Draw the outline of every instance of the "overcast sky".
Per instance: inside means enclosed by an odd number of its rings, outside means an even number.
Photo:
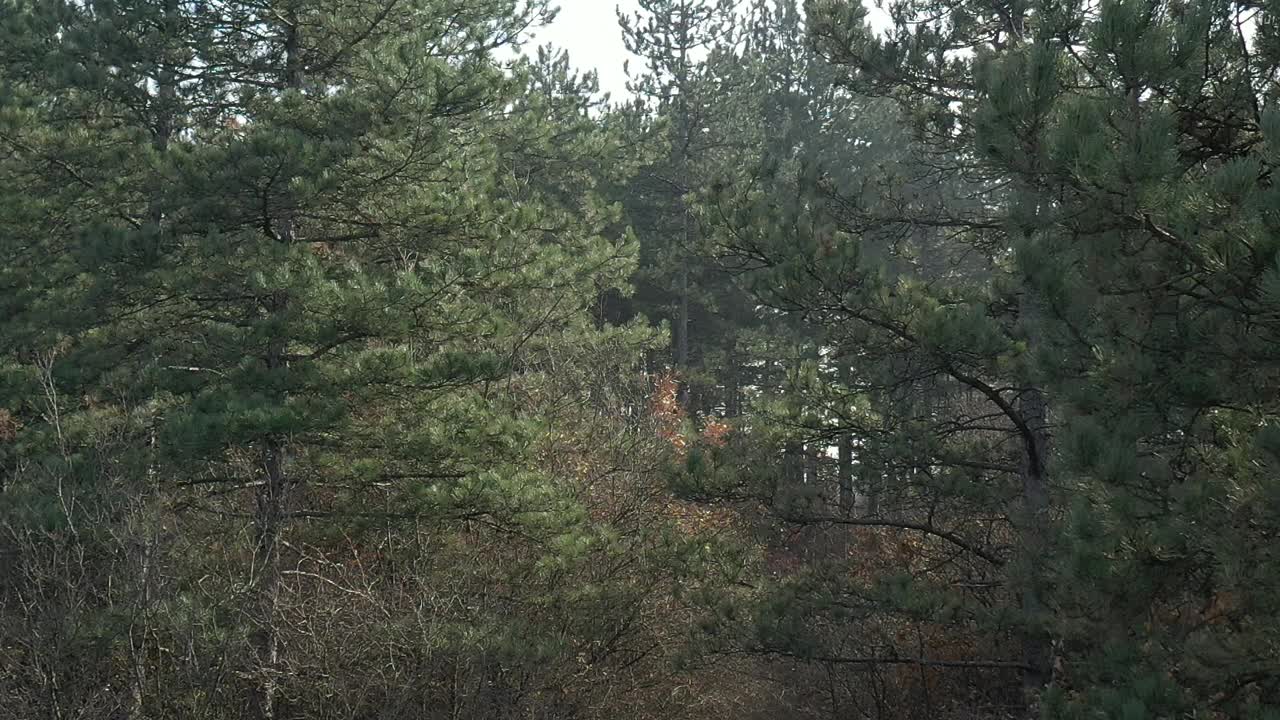
[[[594,68],[599,71],[602,90],[611,92],[615,99],[625,95],[625,76],[622,69],[623,63],[629,56],[623,45],[615,11],[618,6],[630,15],[636,8],[635,0],[557,0],[561,10],[555,22],[551,26],[538,30],[535,45],[550,43],[568,50],[574,65],[585,70]]]
[[[626,96],[623,62],[630,57],[623,44],[615,10],[618,6],[630,17],[637,8],[636,0],[557,0],[561,10],[554,23],[537,31],[534,46],[550,43],[568,50],[573,64],[584,70],[593,68],[599,70],[601,90],[611,93],[615,100]],[[885,27],[887,15],[882,9],[870,7],[872,27]],[[633,60],[633,70],[641,70],[642,66]]]

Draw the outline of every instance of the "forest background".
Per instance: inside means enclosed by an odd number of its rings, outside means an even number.
[[[610,100],[556,48],[526,45],[554,11],[545,0],[6,0],[0,17],[0,716],[18,718],[405,718],[590,720],[594,718],[1280,718],[1280,264],[1280,9],[1275,0],[897,0],[877,12],[849,0],[643,0],[618,19],[630,62],[627,97]]]

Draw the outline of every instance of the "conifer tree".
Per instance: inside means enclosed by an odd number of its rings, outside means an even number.
[[[825,456],[834,449],[838,471],[799,505],[788,499],[778,509],[793,524],[852,528],[855,547],[896,537],[900,551],[889,574],[859,554],[837,560],[845,575],[824,570],[821,563],[787,581],[758,608],[767,629],[751,641],[758,650],[858,666],[910,662],[944,675],[957,703],[987,693],[1008,702],[1018,702],[1022,684],[1036,691],[1048,677],[1048,643],[1038,602],[1043,589],[1048,464],[1047,429],[1037,378],[1022,355],[1027,329],[1020,317],[1018,295],[1010,290],[1010,260],[999,251],[1003,227],[984,202],[1004,195],[997,183],[966,174],[962,155],[950,146],[934,148],[901,131],[905,118],[890,103],[854,94],[837,83],[838,69],[786,38],[806,34],[799,11],[782,3],[771,43],[758,59],[762,88],[751,115],[764,121],[754,155],[739,163],[749,171],[729,177],[705,198],[725,262],[739,263],[760,303],[804,325],[816,351],[793,374],[776,418]],[[771,494],[779,481],[759,476],[760,459],[744,460],[738,447],[710,472],[713,480],[733,473]],[[903,621],[919,634],[912,648],[901,647]],[[812,634],[810,627],[846,626],[848,635]],[[964,648],[965,660],[949,665],[937,656]],[[855,474],[864,502],[851,508]]]
[[[727,138],[718,134],[727,105],[719,95],[726,89],[709,67],[710,57],[733,50],[738,24],[731,1],[699,2],[692,0],[642,0],[633,16],[618,14],[625,45],[643,61],[628,87],[637,95],[635,111],[649,113],[662,124],[659,139],[668,150],[667,156],[642,172],[633,194],[631,215],[642,240],[642,288],[637,300],[653,319],[666,318],[672,326],[672,364],[681,376],[680,403],[688,409],[692,400],[691,389],[697,387],[696,409],[706,412],[721,404],[724,412],[737,409],[736,393],[724,388],[725,400],[716,402],[717,386],[734,385],[706,375],[715,371],[717,355],[732,356],[733,320],[741,318],[742,304],[729,283],[712,268],[691,208],[694,196],[708,181],[715,151]]]
[[[33,444],[42,432],[66,463],[78,456],[64,430],[35,401],[36,378],[44,378],[67,414],[119,402],[139,409],[141,454],[159,488],[195,512],[225,518],[224,538],[247,528],[243,589],[223,588],[244,612],[227,651],[243,692],[218,696],[249,718],[288,716],[281,601],[287,563],[298,562],[302,539],[397,520],[441,522],[486,517],[520,523],[524,508],[555,509],[543,480],[519,459],[537,425],[488,389],[522,371],[522,354],[533,337],[552,333],[566,343],[591,330],[584,312],[598,290],[619,284],[629,271],[629,245],[600,236],[619,219],[581,180],[600,176],[581,160],[606,151],[611,139],[546,109],[572,100],[563,91],[522,98],[527,67],[505,72],[493,55],[547,10],[542,2],[434,0],[423,3],[339,0],[331,3],[28,3],[5,8],[3,131],[4,222],[6,359],[13,379],[4,404],[16,408]],[[575,139],[564,153],[558,132]]]
[[[1043,546],[1042,625],[1055,639],[1054,674],[1047,678],[1046,709],[1054,716],[1158,717],[1211,714],[1259,718],[1275,712],[1276,669],[1260,658],[1275,654],[1274,573],[1261,570],[1274,524],[1258,499],[1275,495],[1268,479],[1271,356],[1257,344],[1267,342],[1275,262],[1272,178],[1275,97],[1268,80],[1278,66],[1270,8],[1227,3],[1120,2],[1087,7],[1042,3],[899,4],[892,9],[894,24],[883,36],[872,32],[858,3],[812,2],[817,37],[861,89],[898,97],[925,143],[955,151],[954,168],[982,176],[1006,189],[986,202],[998,227],[1023,337],[1022,363],[1051,398],[1056,494],[1066,512]]]

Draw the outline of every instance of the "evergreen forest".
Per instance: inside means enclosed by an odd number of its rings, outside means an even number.
[[[602,93],[594,62],[535,39],[558,15],[555,0],[0,0],[0,719],[64,720],[1280,720],[1280,177],[1280,0],[635,0],[608,29],[630,53],[625,92]]]

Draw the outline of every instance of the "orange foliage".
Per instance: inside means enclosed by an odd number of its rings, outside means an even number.
[[[694,535],[713,532],[727,532],[733,528],[737,519],[736,515],[730,508],[710,506],[671,499],[665,504],[665,514],[674,520],[677,528],[685,535]]]
[[[670,443],[680,455],[687,451],[688,441],[683,432],[683,423],[688,417],[679,402],[679,383],[674,374],[669,371],[658,377],[650,404],[650,411],[657,424],[657,433],[660,438]]]
[[[680,384],[674,372],[667,371],[657,378],[653,395],[650,402],[650,412],[657,422],[657,435],[672,445],[679,455],[684,455],[690,447],[690,439],[684,430],[685,422],[690,418],[678,399]],[[704,424],[697,439],[702,444],[713,447],[724,447],[732,427],[719,418],[710,418]]]
[[[724,447],[727,442],[727,437],[731,430],[729,425],[718,419],[713,418],[706,423],[701,432],[701,439],[706,445],[717,447]]]
[[[7,409],[0,408],[0,441],[10,442],[16,439],[19,426],[18,421],[11,415]]]

